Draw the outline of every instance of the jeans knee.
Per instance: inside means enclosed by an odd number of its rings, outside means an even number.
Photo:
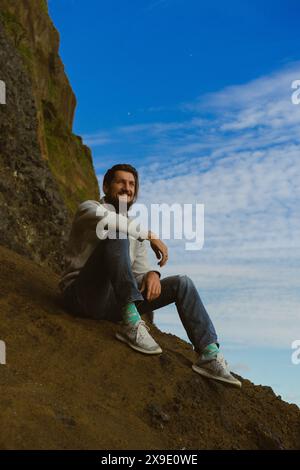
[[[178,278],[178,289],[183,292],[189,290],[187,291],[192,291],[196,288],[195,287],[193,280],[187,275],[179,275]]]
[[[193,283],[193,282],[189,276],[185,275],[179,275],[178,278],[179,278],[178,280],[179,284],[187,285]]]

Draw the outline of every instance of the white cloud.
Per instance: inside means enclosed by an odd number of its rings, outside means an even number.
[[[230,342],[241,341],[246,344],[288,345],[296,333],[300,318],[300,292],[298,286],[300,274],[300,107],[291,103],[291,81],[300,78],[300,65],[297,63],[278,72],[242,85],[229,87],[219,92],[209,94],[181,107],[184,112],[183,118],[177,113],[174,121],[140,124],[113,129],[106,137],[122,138],[125,150],[135,148],[145,157],[137,162],[141,176],[141,203],[205,203],[205,245],[201,252],[191,254],[183,250],[184,242],[173,241],[168,243],[171,247],[169,273],[183,272],[191,276],[206,299],[208,309],[211,313],[223,339]],[[180,320],[172,313],[165,313],[164,324],[174,325]]]
[[[92,134],[86,134],[82,136],[83,140],[85,144],[92,147],[101,146],[105,145],[112,142],[112,137],[106,133],[102,131]]]

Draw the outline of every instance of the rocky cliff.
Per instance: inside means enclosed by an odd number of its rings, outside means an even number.
[[[59,43],[59,36],[49,17],[46,0],[0,0],[0,79],[6,83],[6,104],[0,104],[0,243],[30,258],[59,272],[62,266],[62,255],[69,229],[71,217],[80,201],[87,199],[99,199],[99,189],[93,166],[90,150],[82,144],[82,139],[72,133],[72,126],[76,101],[58,53]]]

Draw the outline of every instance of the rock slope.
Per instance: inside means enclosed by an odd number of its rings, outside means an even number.
[[[163,333],[153,325],[150,329],[163,348],[162,355],[152,357],[136,352],[113,337],[118,325],[109,322],[75,318],[65,312],[61,306],[56,287],[58,276],[51,271],[3,247],[0,252],[0,339],[6,342],[7,365],[0,365],[0,418],[1,422],[0,449],[240,449],[300,449],[300,411],[297,406],[283,402],[269,387],[255,386],[249,381],[242,379],[243,387],[239,390],[202,378],[190,368],[196,355],[189,344],[172,335]]]

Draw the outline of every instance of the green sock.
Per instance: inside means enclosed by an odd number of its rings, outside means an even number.
[[[219,349],[216,343],[212,343],[207,346],[206,346],[202,352],[202,358],[205,359],[209,359],[217,355],[219,351]]]
[[[123,321],[127,324],[131,324],[133,325],[137,323],[141,318],[134,302],[129,302],[131,303],[127,303],[122,309],[122,315]]]

